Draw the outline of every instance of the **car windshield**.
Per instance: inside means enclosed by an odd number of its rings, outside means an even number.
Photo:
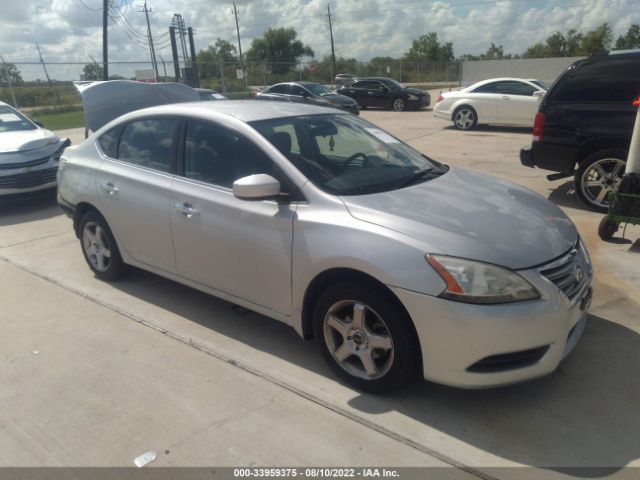
[[[381,82],[390,87],[394,87],[404,89],[408,88],[404,85],[392,79],[385,79],[381,80]]]
[[[355,195],[387,191],[405,187],[411,184],[427,180],[446,172],[448,167],[421,154],[371,123],[350,115],[330,114],[281,118],[252,122],[252,126],[278,149],[315,185],[326,192],[337,195]]]
[[[38,127],[19,112],[11,107],[3,105],[0,105],[0,132],[20,131],[37,129]]]
[[[540,87],[545,90],[548,90],[549,88],[548,84],[545,83],[545,82],[538,80],[531,80],[531,84],[532,83]]]
[[[321,96],[330,95],[334,93],[326,87],[320,84],[313,83],[311,84],[304,84],[304,87],[308,90],[312,92],[313,94]]]

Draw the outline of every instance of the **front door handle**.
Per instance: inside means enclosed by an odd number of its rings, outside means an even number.
[[[117,186],[111,182],[109,182],[102,186],[102,187],[109,195],[113,195],[119,192],[119,190]]]
[[[199,211],[193,207],[193,205],[187,202],[182,202],[184,203],[177,203],[173,205],[174,209],[175,209],[184,215],[185,217],[190,218],[194,216],[199,214]]]

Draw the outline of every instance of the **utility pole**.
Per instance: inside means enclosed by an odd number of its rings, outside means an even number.
[[[7,78],[7,82],[9,87],[13,102],[13,106],[18,109],[18,107],[14,93],[9,70],[8,66],[5,61],[1,54],[0,56],[0,60],[2,63],[4,67],[4,71]]]
[[[193,78],[194,87],[199,88],[199,79],[198,72],[196,51],[194,41],[194,31],[192,27],[188,27],[187,32],[188,30],[188,36],[190,48],[191,58],[191,66]]]
[[[337,75],[336,60],[334,46],[334,42],[332,28],[332,19],[331,15],[330,6],[331,5],[327,4],[327,15],[329,23],[330,35],[331,42],[332,60],[332,64],[333,72],[331,81],[333,82],[335,75]]]
[[[43,59],[38,43],[36,41],[36,45],[39,56],[40,62],[42,64],[46,79],[47,79],[48,86],[51,87],[51,81],[47,71],[46,66]]]
[[[109,76],[108,71],[108,18],[109,4],[109,0],[103,0],[103,69],[104,81],[108,80]]]
[[[152,66],[155,73],[156,82],[159,76],[156,58],[154,48],[152,36],[149,19],[148,13],[153,11],[147,8],[147,4],[146,0],[145,0],[144,5],[139,7],[139,12],[145,13],[146,21],[148,29],[148,36]]]
[[[179,83],[180,81],[180,70],[178,53],[177,46],[175,31],[175,27],[173,25],[169,27],[170,38],[172,53],[173,61],[174,65],[175,81]]]
[[[167,75],[166,65],[164,60],[162,56],[159,56],[160,59],[162,63],[164,72],[164,77],[163,81],[167,82],[166,81]]]
[[[245,70],[243,59],[241,44],[239,31],[238,16],[236,5],[235,2],[233,5],[234,9],[234,13],[237,33],[238,45],[239,56],[242,73],[242,79],[243,89],[246,89]]]

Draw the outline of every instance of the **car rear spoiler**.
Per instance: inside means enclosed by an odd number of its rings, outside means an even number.
[[[79,81],[73,82],[81,97],[83,105],[85,120],[85,131],[90,130],[94,132],[111,121],[129,112],[153,106],[177,103],[199,101],[199,94],[192,88],[182,84],[170,82],[164,83],[145,83],[128,80],[111,80],[91,82]]]

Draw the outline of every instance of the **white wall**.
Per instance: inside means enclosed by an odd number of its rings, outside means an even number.
[[[556,58],[517,59],[505,60],[490,60],[464,61],[462,67],[461,82],[462,86],[467,86],[482,80],[491,78],[504,77],[530,78],[542,80],[550,84],[570,65],[583,57],[561,57]]]

